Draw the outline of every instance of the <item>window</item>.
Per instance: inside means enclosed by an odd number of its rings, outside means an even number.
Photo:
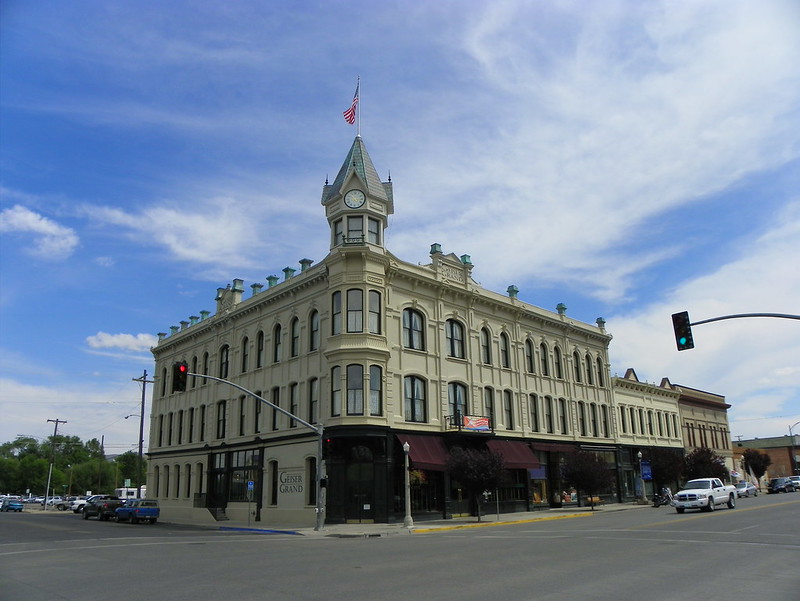
[[[188,425],[187,442],[190,443],[194,442],[193,438],[194,434],[195,407],[191,407],[188,411]]]
[[[198,360],[197,356],[193,356],[191,364],[191,373],[198,373]],[[192,375],[191,382],[191,388],[195,388],[197,384],[197,377]]]
[[[245,436],[245,429],[246,421],[245,423],[246,415],[246,397],[243,395],[239,397],[239,436]]]
[[[597,437],[599,436],[598,423],[597,405],[595,403],[591,403],[590,408],[591,424],[591,428],[592,436]]]
[[[167,372],[166,368],[162,369],[161,384],[162,382],[161,391],[161,397],[166,396],[167,392]]]
[[[578,401],[578,421],[579,431],[581,436],[587,436],[586,414],[585,405],[584,401]]]
[[[199,441],[205,441],[206,413],[206,405],[200,405],[200,413],[199,436]]]
[[[539,419],[538,400],[538,396],[535,394],[529,394],[529,407],[531,423],[530,424],[531,429],[534,433],[539,431]]]
[[[574,376],[576,382],[582,382],[581,364],[581,360],[579,355],[576,350],[573,354],[573,358]]]
[[[405,420],[411,422],[427,422],[426,407],[426,390],[425,381],[416,376],[406,376],[404,379],[404,398]]]
[[[342,245],[344,236],[343,231],[343,222],[340,218],[339,220],[335,221],[333,225],[333,239],[334,246]]]
[[[217,403],[217,428],[216,437],[219,439],[225,438],[226,432],[226,401],[222,400]]]
[[[382,415],[382,367],[375,365],[369,367],[370,385],[370,415],[377,416]]]
[[[348,242],[363,242],[364,238],[363,220],[363,216],[349,216],[347,219],[347,232]]]
[[[347,332],[352,333],[363,332],[363,291],[358,289],[352,289],[347,291]]]
[[[363,390],[363,366],[359,364],[352,364],[347,366],[347,415],[364,415]]]
[[[220,350],[219,354],[220,362],[219,373],[219,377],[225,379],[228,377],[229,367],[229,345],[223,345]]]
[[[309,381],[308,388],[308,421],[312,424],[316,424],[319,416],[319,382],[317,378],[313,378]]]
[[[596,361],[597,367],[597,382],[598,386],[604,386],[604,371],[602,359],[598,357]]]
[[[158,447],[163,446],[163,441],[164,419],[164,415],[160,413],[158,423],[159,423],[158,430]]]
[[[279,363],[281,359],[282,331],[281,324],[276,324],[273,330],[273,363]]]
[[[548,433],[554,433],[553,406],[553,402],[552,397],[546,396],[544,400],[545,422]]]
[[[260,433],[261,421],[261,416],[262,408],[263,404],[261,400],[254,398],[253,401],[253,413],[254,417],[253,424],[253,429],[254,433]],[[261,391],[256,391],[257,396],[261,396]]]
[[[379,245],[380,243],[380,222],[376,219],[372,218],[368,218],[368,242],[372,244]]]
[[[369,304],[368,323],[369,332],[375,334],[381,334],[381,296],[379,292],[372,290],[368,293]]]
[[[593,370],[593,362],[590,355],[586,354],[585,358],[586,380],[589,385],[594,385]]]
[[[331,322],[331,335],[337,335],[342,333],[342,305],[341,292],[333,292],[332,299],[332,304],[331,313],[332,317]]]
[[[291,383],[289,389],[289,411],[293,416],[298,416],[299,408],[299,391],[297,383]],[[294,429],[297,425],[296,419],[290,419],[289,427]]]
[[[547,347],[544,343],[540,343],[540,353],[541,367],[542,375],[550,377],[550,374],[548,356],[548,351]]]
[[[338,365],[331,369],[331,416],[337,416],[341,415],[341,406],[342,402],[341,395],[341,369]]]
[[[505,421],[506,429],[510,430],[514,430],[514,419],[513,396],[512,392],[509,390],[503,390],[504,404],[504,409]]]
[[[627,420],[627,408],[623,406],[620,409],[620,413],[622,433],[628,433]]]
[[[568,425],[569,423],[569,416],[568,411],[567,404],[565,399],[562,398],[558,400],[559,406],[559,415],[561,431],[562,434],[569,434],[569,429]]]
[[[492,361],[491,352],[491,339],[490,334],[487,328],[482,328],[480,334],[481,356],[481,362],[487,365],[491,365]]]
[[[510,348],[508,336],[504,333],[500,333],[500,348],[501,366],[504,368],[510,368]]]
[[[653,435],[654,435],[653,412],[652,411],[648,411],[647,414],[648,434],[652,436]]]
[[[446,334],[448,350],[448,356],[456,358],[465,358],[464,345],[464,328],[461,323],[452,319],[446,320]]]
[[[297,357],[300,352],[300,324],[299,319],[296,317],[292,319],[290,326],[290,336],[291,340],[290,345],[290,357]]]
[[[309,351],[315,351],[319,349],[320,345],[320,317],[318,311],[314,310],[311,314],[309,320],[310,327],[309,332]]]
[[[403,312],[403,343],[406,348],[417,350],[425,350],[424,329],[424,318],[420,312],[406,307]]]
[[[534,348],[532,342],[529,340],[525,340],[525,365],[527,373],[534,373],[535,369],[535,365]]]
[[[257,335],[256,342],[256,367],[259,368],[263,367],[264,363],[264,335],[263,331],[259,331]]]
[[[248,337],[244,337],[241,344],[242,353],[241,358],[241,373],[245,373],[248,369],[249,349],[249,341]]]
[[[462,423],[460,417],[468,414],[466,403],[466,388],[463,384],[455,382],[448,385],[448,398],[450,415],[456,417],[456,423],[458,424]]]
[[[554,347],[554,361],[555,377],[559,379],[564,379],[563,368],[562,354],[559,347]]]
[[[484,412],[485,416],[490,418],[491,428],[494,429],[495,425],[495,415],[494,398],[493,389],[487,386],[484,390]]]
[[[205,352],[203,356],[203,369],[202,374],[205,375],[209,375],[209,369],[210,357],[208,352]],[[204,379],[202,379],[202,383],[204,383],[207,381]]]
[[[274,405],[280,407],[280,387],[273,387],[271,393],[271,400]],[[279,412],[273,408],[272,415],[271,430],[274,431],[278,430],[279,424],[278,417],[279,419]]]

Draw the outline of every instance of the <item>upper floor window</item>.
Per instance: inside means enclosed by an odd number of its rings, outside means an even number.
[[[332,300],[331,313],[332,317],[331,322],[331,335],[337,335],[342,333],[342,297],[341,292],[337,291],[332,294]]]
[[[274,406],[280,407],[280,387],[273,387],[271,393],[271,400]],[[271,429],[274,431],[278,430],[279,426],[279,417],[280,413],[273,407],[272,414],[272,418]]]
[[[553,408],[553,401],[551,397],[547,396],[544,399],[544,415],[546,427],[548,433],[554,433]]]
[[[191,373],[198,373],[198,360],[197,356],[193,356],[191,363]],[[191,388],[195,388],[197,384],[197,377],[192,375],[191,382]]]
[[[549,362],[548,357],[548,351],[547,347],[544,343],[540,343],[540,353],[541,367],[542,375],[546,376],[550,376]]]
[[[210,357],[209,353],[205,352],[203,356],[203,369],[202,374],[205,375],[209,375]],[[205,382],[205,379],[203,379],[203,382]]]
[[[312,424],[316,424],[319,416],[319,380],[316,378],[312,378],[308,384],[308,421]]]
[[[163,367],[162,371],[161,380],[161,397],[166,396],[167,392],[167,369]]]
[[[563,397],[558,400],[559,414],[560,426],[562,434],[569,434],[569,416],[567,402]]]
[[[416,376],[406,376],[404,379],[404,400],[405,420],[411,422],[427,422],[426,401],[426,385],[424,380]]]
[[[448,319],[446,322],[446,333],[448,356],[456,358],[465,358],[464,339],[464,328],[461,323],[453,319]]]
[[[342,403],[341,392],[341,369],[338,365],[331,368],[331,416],[341,416],[341,407]]]
[[[504,368],[510,368],[511,364],[510,359],[510,348],[509,339],[506,333],[501,333],[499,338],[500,344],[500,352],[501,366]]]
[[[587,436],[586,413],[585,404],[582,400],[578,404],[578,425],[579,431],[581,436]]]
[[[256,367],[259,368],[263,367],[264,363],[264,349],[265,339],[263,331],[259,331],[257,335],[256,342]]]
[[[338,246],[342,244],[344,239],[343,226],[343,220],[339,219],[334,222],[333,227],[333,242],[334,246]]]
[[[371,365],[369,369],[370,404],[370,415],[377,416],[382,415],[382,368],[377,365]]]
[[[290,326],[290,357],[297,357],[300,352],[300,324],[299,319],[296,317],[292,319]]]
[[[554,349],[554,361],[555,377],[562,380],[564,376],[563,371],[563,366],[562,355],[559,347],[555,346]]]
[[[299,410],[299,386],[297,382],[290,384],[289,391],[289,411],[293,416],[298,416]],[[290,419],[289,424],[289,428],[294,428],[298,425],[295,419]]]
[[[372,218],[368,218],[368,242],[372,244],[379,245],[381,244],[380,239],[380,224],[379,220]]]
[[[282,329],[280,324],[276,324],[273,330],[273,362],[277,363],[281,361],[282,335]]]
[[[229,345],[224,345],[220,348],[219,355],[220,360],[219,373],[219,377],[225,380],[228,376],[229,370]]]
[[[320,345],[320,317],[318,311],[313,310],[309,318],[309,351],[315,351],[319,349]]]
[[[481,362],[487,365],[491,365],[492,361],[491,352],[491,337],[489,332],[487,328],[482,328],[480,334],[481,358]]]
[[[403,312],[403,343],[406,348],[417,350],[425,350],[424,329],[424,319],[421,313],[415,309],[407,308]]]
[[[468,414],[466,396],[467,398],[466,388],[463,384],[456,382],[448,384],[448,397],[450,416],[463,416]],[[457,423],[461,422],[459,419]]]
[[[585,357],[586,378],[588,385],[594,385],[593,368],[593,362],[590,355],[587,353]]]
[[[364,415],[364,410],[363,387],[364,384],[363,375],[363,366],[359,364],[352,364],[347,366],[347,415]]]
[[[529,340],[525,340],[525,361],[526,371],[529,373],[534,373],[535,369],[535,363],[534,350],[533,343]]]
[[[227,404],[225,400],[217,402],[217,428],[216,437],[219,439],[225,438],[226,434],[226,412]]]
[[[510,430],[514,430],[514,418],[513,395],[510,390],[503,390],[503,399],[506,429]]]
[[[604,386],[604,379],[603,362],[599,356],[596,361],[597,365],[597,382],[598,386]]]
[[[248,369],[249,353],[249,337],[244,337],[241,344],[242,351],[241,358],[241,373],[245,373]]]
[[[534,394],[529,394],[529,407],[531,422],[530,427],[533,432],[538,432],[540,427],[539,422],[538,395]]]
[[[369,332],[375,334],[381,334],[381,296],[378,291],[370,290],[368,293],[369,304],[368,311],[368,324]]]
[[[597,437],[599,436],[598,423],[597,405],[595,403],[591,403],[590,408],[591,426],[592,436]]]
[[[576,350],[573,354],[573,363],[575,382],[582,382],[582,376],[581,363],[580,356]]]
[[[492,429],[494,429],[495,425],[495,412],[494,393],[493,389],[489,387],[485,387],[483,397],[484,395],[484,413],[486,417],[489,417]]]
[[[352,333],[363,332],[363,291],[359,289],[351,289],[347,291],[347,332]]]
[[[363,242],[364,238],[363,217],[359,215],[360,216],[347,216],[347,237],[349,241],[356,242],[358,241]]]

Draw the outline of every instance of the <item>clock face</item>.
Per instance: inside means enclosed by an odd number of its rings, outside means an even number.
[[[354,189],[347,192],[344,197],[344,201],[347,207],[352,208],[357,208],[361,207],[364,203],[366,199],[365,194],[359,190]]]

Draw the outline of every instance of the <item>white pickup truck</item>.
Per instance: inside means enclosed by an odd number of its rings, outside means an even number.
[[[734,485],[725,485],[719,478],[701,478],[688,481],[684,487],[675,495],[673,504],[678,513],[682,513],[687,509],[701,509],[705,511],[713,511],[716,505],[726,504],[729,509],[735,508],[737,494]]]

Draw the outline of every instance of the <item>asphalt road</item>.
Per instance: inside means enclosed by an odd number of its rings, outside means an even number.
[[[581,517],[531,523],[374,538],[311,537],[222,531],[160,523],[152,526],[83,520],[70,513],[0,514],[0,601],[61,600],[114,600],[329,601],[339,599],[380,601],[597,600],[733,600],[797,601],[800,597],[800,493],[741,499],[736,510],[720,509],[712,513],[688,512],[680,516],[671,508],[643,508],[631,511],[586,513]]]

